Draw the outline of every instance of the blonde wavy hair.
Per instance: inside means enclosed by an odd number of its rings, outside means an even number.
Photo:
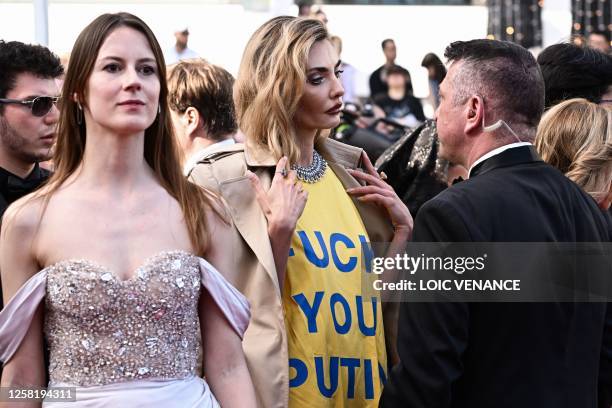
[[[612,110],[582,99],[577,98],[568,100],[554,106],[545,113],[539,124],[535,141],[535,146],[544,161],[556,167],[598,201],[602,200],[609,194],[612,182]]]
[[[248,140],[267,147],[278,161],[283,155],[289,157],[289,163],[296,163],[300,157],[300,151],[296,142],[296,134],[293,120],[303,93],[306,80],[307,63],[310,50],[315,43],[329,38],[329,34],[322,23],[317,20],[286,16],[280,16],[267,21],[252,35],[244,51],[234,89],[234,97],[239,127],[246,136]],[[318,132],[315,143],[324,136],[322,132]]]

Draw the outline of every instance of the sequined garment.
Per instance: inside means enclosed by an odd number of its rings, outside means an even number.
[[[103,266],[85,260],[69,260],[58,263],[48,268],[45,324],[45,331],[50,351],[50,363],[49,370],[51,383],[68,383],[80,386],[102,385],[144,379],[182,379],[195,374],[200,343],[198,309],[201,280],[197,257],[182,251],[169,251],[152,257],[134,272],[132,279],[122,281]]]
[[[407,133],[385,151],[376,162],[375,166],[378,171],[384,171],[388,177],[387,181],[393,188],[409,209],[413,217],[417,215],[418,211],[423,204],[447,187],[448,162],[438,155],[439,145],[435,121],[429,120],[417,128]]]
[[[408,157],[401,160],[406,160],[405,169],[420,169],[430,160],[433,149],[437,152],[439,143],[437,133],[436,122],[432,120],[428,120],[422,125],[412,131],[408,132],[386,150],[376,161],[375,167],[379,169],[385,166],[389,161],[393,160],[405,144],[416,137],[416,139]],[[440,157],[436,154],[434,158],[436,161],[433,175],[440,181],[446,182],[448,166],[448,161]]]

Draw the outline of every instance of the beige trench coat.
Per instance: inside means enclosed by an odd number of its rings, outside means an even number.
[[[226,201],[234,227],[232,241],[223,244],[235,262],[233,270],[221,271],[226,278],[247,297],[251,305],[251,321],[243,339],[243,347],[256,391],[259,406],[267,408],[287,407],[289,375],[287,342],[281,293],[271,247],[267,232],[267,221],[256,199],[254,191],[245,174],[248,168],[258,176],[264,189],[269,189],[277,162],[269,151],[249,145],[238,144],[217,149],[197,164],[188,176],[190,180],[219,194]],[[325,138],[316,147],[345,188],[359,186],[357,182],[344,168],[358,168],[361,161],[361,149]],[[392,227],[384,211],[376,206],[353,200],[366,228],[371,242],[389,242],[393,234]],[[397,307],[383,307],[384,321],[389,367],[397,360],[395,349]]]

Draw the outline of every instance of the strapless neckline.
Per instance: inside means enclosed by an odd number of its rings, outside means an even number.
[[[133,282],[140,278],[139,272],[148,270],[156,265],[156,263],[168,256],[177,255],[181,255],[193,258],[198,258],[196,255],[188,251],[180,249],[173,249],[171,250],[164,250],[149,256],[134,269],[130,272],[130,276],[126,279],[121,279],[119,275],[110,268],[97,261],[84,258],[68,258],[53,263],[43,268],[40,272],[48,271],[68,264],[83,265],[96,269],[101,272],[110,280],[114,280],[117,282],[122,283]]]
[[[238,336],[242,338],[249,322],[249,307],[247,299],[237,290],[206,260],[186,250],[163,250],[148,257],[134,270],[130,280],[120,280],[104,263],[87,259],[68,258],[50,264],[29,279],[16,293],[0,313],[0,361],[9,361],[22,342],[39,305],[44,302],[45,314],[44,331],[49,349],[49,378],[54,383],[68,383],[78,387],[89,387],[138,381],[181,380],[197,374],[198,357],[200,348],[199,304],[201,291],[205,288]]]

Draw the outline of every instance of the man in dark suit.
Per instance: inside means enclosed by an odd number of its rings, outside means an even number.
[[[441,156],[469,169],[469,179],[453,186],[425,204],[416,218],[413,239],[419,242],[596,242],[609,240],[606,223],[594,200],[555,169],[540,160],[531,144],[544,104],[544,84],[537,63],[528,51],[515,44],[490,40],[451,43],[444,54],[452,63],[440,90],[441,103],[436,113]],[[398,346],[401,362],[392,369],[381,400],[381,407],[441,408],[450,407],[490,408],[598,407],[598,387],[601,394],[599,406],[609,408],[611,403],[604,394],[612,388],[610,353],[603,339],[612,333],[612,312],[602,303],[402,303],[400,312]]]

